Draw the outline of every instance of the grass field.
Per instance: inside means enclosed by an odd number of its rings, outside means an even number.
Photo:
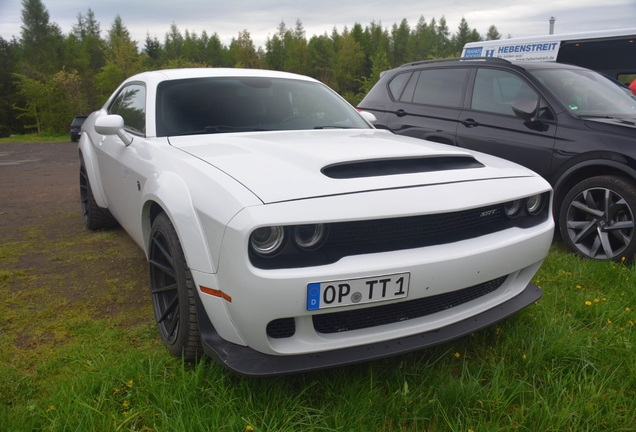
[[[121,430],[200,431],[632,431],[636,430],[636,307],[636,268],[619,263],[593,262],[576,258],[557,241],[534,281],[544,290],[544,298],[515,316],[468,337],[411,354],[358,365],[293,376],[259,379],[240,377],[207,360],[191,366],[169,356],[160,341],[153,323],[143,254],[121,229],[94,234],[80,227],[63,237],[44,236],[51,224],[81,225],[81,214],[71,213],[50,220],[36,221],[0,243],[0,431],[117,431]],[[27,266],[24,259],[31,254],[39,258]],[[129,307],[134,298],[141,303]]]
[[[26,134],[24,135],[13,135],[10,137],[0,138],[0,144],[5,143],[22,143],[45,142],[57,142],[70,141],[70,134],[58,135],[44,135],[40,136],[36,134]]]

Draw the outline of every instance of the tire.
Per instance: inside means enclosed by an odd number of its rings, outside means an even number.
[[[168,216],[164,213],[160,213],[153,222],[150,235],[149,260],[150,282],[152,301],[156,322],[160,336],[164,344],[174,356],[182,357],[187,361],[193,361],[200,357],[203,352],[196,311],[195,294],[195,286],[176,232]]]
[[[602,260],[620,261],[624,257],[629,263],[633,260],[636,247],[635,217],[636,213],[636,186],[624,177],[608,176],[593,177],[580,182],[566,195],[560,207],[559,218],[560,233],[564,241],[571,250],[587,258]]]
[[[88,229],[93,230],[112,228],[117,227],[119,224],[107,209],[102,208],[98,206],[94,198],[87,173],[83,163],[80,163],[80,176],[79,180],[80,186],[80,191],[81,207],[85,224]]]

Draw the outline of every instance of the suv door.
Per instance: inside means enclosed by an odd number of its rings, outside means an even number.
[[[387,124],[390,129],[399,134],[451,144],[455,143],[455,135],[464,98],[464,92],[469,74],[469,68],[428,68],[406,73],[411,74],[410,79],[404,79],[405,74],[397,74],[390,83],[388,87],[395,102],[391,110],[391,114]],[[400,83],[405,82],[405,85],[394,85]]]
[[[557,124],[553,112],[527,81],[520,76],[509,71],[492,68],[481,67],[476,69],[474,78],[470,87],[469,107],[462,111],[459,117],[459,125],[457,129],[457,144],[462,147],[495,155],[516,162],[533,170],[545,178],[549,180]],[[527,121],[515,116],[510,103],[516,100],[524,100],[539,101],[539,118],[533,121]]]

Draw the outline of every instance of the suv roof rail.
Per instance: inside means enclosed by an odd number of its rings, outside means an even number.
[[[510,61],[502,58],[494,57],[459,57],[455,58],[449,58],[439,59],[425,60],[407,63],[399,66],[399,68],[411,66],[434,63],[438,63],[458,61],[482,61],[500,63],[502,62],[510,64]]]

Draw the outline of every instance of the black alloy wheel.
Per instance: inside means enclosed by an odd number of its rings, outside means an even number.
[[[585,257],[599,260],[632,261],[636,250],[635,216],[636,212],[636,188],[633,183],[624,178],[615,176],[599,176],[584,180],[576,185],[566,196],[561,206],[559,217],[560,231],[563,239],[570,249]]]
[[[156,322],[160,336],[165,345],[174,356],[182,356],[185,360],[191,361],[201,356],[202,350],[194,295],[196,295],[194,282],[186,262],[184,254],[176,232],[168,216],[164,213],[160,213],[153,222],[150,235],[149,256],[150,285],[153,306]]]
[[[79,176],[81,206],[84,222],[86,227],[91,230],[95,230],[108,228],[112,228],[118,226],[118,222],[114,218],[107,209],[100,208],[97,204],[93,195],[86,169],[82,161],[80,167],[80,178]]]

